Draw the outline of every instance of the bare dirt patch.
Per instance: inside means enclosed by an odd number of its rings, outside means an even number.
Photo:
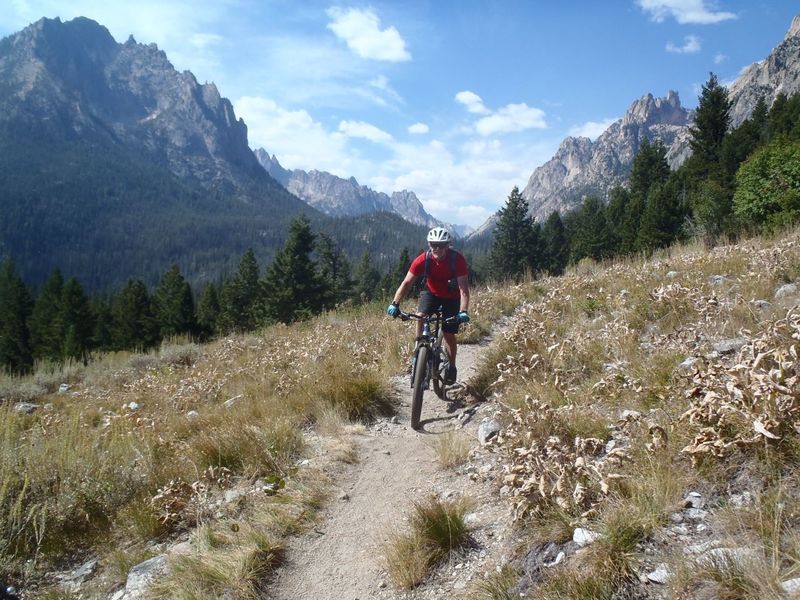
[[[409,425],[411,392],[407,377],[396,377],[392,382],[399,396],[400,408],[396,418],[378,421],[362,432],[350,434],[358,452],[359,463],[346,467],[338,476],[335,490],[319,524],[311,532],[290,541],[285,562],[270,586],[270,597],[285,600],[305,598],[329,599],[406,598],[466,597],[474,579],[501,562],[509,537],[510,517],[505,503],[498,503],[497,495],[483,477],[496,468],[495,457],[479,446],[476,432],[481,419],[492,412],[492,404],[471,401],[443,402],[430,391],[425,392],[420,432],[412,430]],[[469,496],[475,503],[466,518],[475,542],[474,546],[438,569],[420,586],[411,592],[403,592],[393,585],[386,571],[384,551],[391,532],[403,528],[414,502],[432,495],[443,497]],[[468,463],[454,470],[445,470],[439,464],[434,446],[437,436],[462,428],[472,447]],[[459,350],[459,382],[469,381],[486,345],[460,345]]]

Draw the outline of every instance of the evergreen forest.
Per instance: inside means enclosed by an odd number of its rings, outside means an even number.
[[[0,368],[15,374],[29,373],[37,363],[89,362],[93,353],[120,350],[148,350],[166,340],[180,337],[201,341],[227,333],[248,331],[272,323],[292,323],[344,303],[362,303],[390,296],[424,241],[424,229],[393,215],[374,214],[346,219],[328,219],[312,212],[293,217],[268,260],[251,247],[242,248],[239,260],[210,253],[177,253],[172,245],[183,244],[154,225],[141,242],[151,253],[178,257],[164,273],[155,272],[157,261],[132,268],[124,249],[103,258],[118,264],[120,274],[147,273],[144,277],[130,277],[110,293],[62,272],[74,273],[77,258],[65,254],[63,267],[54,268],[33,293],[12,256],[0,262]],[[492,243],[479,239],[464,246],[474,279],[515,280],[527,275],[562,273],[568,265],[587,259],[602,260],[634,253],[648,253],[682,239],[701,238],[709,243],[774,230],[795,222],[800,211],[800,96],[779,96],[770,108],[761,100],[747,122],[730,130],[730,100],[713,73],[703,88],[691,137],[692,155],[680,168],[671,172],[666,159],[666,148],[658,141],[643,140],[633,165],[628,186],[613,189],[607,203],[588,195],[579,207],[563,216],[554,211],[542,225],[533,219],[517,187],[500,210]],[[131,170],[130,188],[123,186],[102,193],[108,203],[115,197],[129,210],[148,212],[147,194],[140,204],[123,201],[136,187],[135,170]],[[211,213],[206,217],[175,214],[174,219],[206,220],[200,229],[186,227],[186,249],[191,247],[188,237],[215,229]],[[2,232],[14,244],[40,243],[44,253],[50,240],[32,239],[24,229]],[[126,220],[109,204],[109,240]],[[204,281],[197,274],[217,268],[231,260],[227,275]],[[174,193],[186,195],[186,207],[207,201],[196,191],[175,188]],[[37,219],[37,203],[26,204],[20,199],[17,209],[31,220]],[[32,181],[23,198],[35,197],[40,183]],[[239,214],[242,230],[258,225]],[[103,161],[89,169],[102,180]],[[108,247],[97,247],[97,255],[110,252]],[[167,176],[163,186],[173,185]]]
[[[515,279],[539,273],[558,275],[569,265],[589,258],[596,261],[637,253],[647,254],[680,240],[701,239],[709,244],[778,229],[796,222],[800,213],[800,95],[779,95],[770,108],[762,98],[757,104],[750,118],[734,129],[730,128],[730,102],[727,90],[712,73],[703,86],[693,126],[690,130],[691,156],[676,170],[671,170],[667,162],[667,148],[659,141],[642,140],[627,186],[612,189],[607,202],[593,195],[586,196],[579,207],[563,216],[553,211],[542,225],[528,214],[528,204],[515,186],[500,212],[490,250],[473,265],[499,279]]]

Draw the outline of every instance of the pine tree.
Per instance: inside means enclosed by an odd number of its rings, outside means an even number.
[[[152,313],[151,300],[145,285],[141,280],[131,279],[115,299],[112,308],[113,321],[112,332],[114,347],[119,350],[145,350],[155,345],[158,341],[158,327]]]
[[[351,276],[351,268],[346,256],[327,233],[320,233],[318,237],[318,250],[320,275],[326,283],[326,287],[331,291],[326,299],[325,308],[331,308],[351,297],[353,284]]]
[[[676,239],[681,222],[681,215],[676,200],[676,195],[671,187],[666,185],[655,185],[650,190],[642,217],[636,243],[638,249],[648,251],[667,246]]]
[[[161,337],[164,338],[193,333],[196,328],[194,312],[194,302],[190,286],[181,275],[178,265],[174,263],[171,268],[165,273],[153,295],[153,302],[154,314],[159,327]]]
[[[528,213],[528,204],[519,191],[518,187],[515,186],[508,198],[505,206],[498,211],[498,218],[492,246],[490,253],[490,262],[494,277],[501,279],[518,279],[531,267],[532,257],[536,249],[536,241],[533,234],[533,219]]]
[[[33,302],[30,293],[22,280],[16,272],[13,262],[8,258],[0,266],[0,367],[14,374],[24,374],[30,372],[33,365],[33,357],[30,347],[27,321],[32,312]]]
[[[65,333],[58,318],[61,308],[62,294],[64,282],[60,270],[56,269],[46,281],[35,301],[32,314],[28,322],[31,348],[35,359],[43,359],[56,362],[62,360],[63,341]]]
[[[354,276],[355,281],[354,286],[355,300],[362,302],[368,302],[376,297],[381,278],[379,273],[373,264],[369,250],[365,250],[361,257]]]
[[[548,217],[542,230],[543,262],[542,267],[549,275],[559,275],[563,273],[568,261],[569,253],[569,243],[563,222],[558,211],[554,210]]]
[[[264,301],[263,311],[267,321],[287,323],[307,318],[322,311],[329,289],[326,283],[317,272],[317,267],[311,256],[314,249],[315,237],[311,230],[309,219],[302,214],[291,223],[286,244],[282,250],[278,252],[268,269],[262,284]]]
[[[613,191],[606,213],[609,225],[613,232],[610,253],[630,253],[639,249],[638,243],[640,223],[647,206],[647,202],[651,189],[664,184],[670,175],[670,171],[666,156],[666,148],[659,139],[652,144],[646,137],[642,142],[634,159],[629,184],[629,191],[626,196],[624,190]]]
[[[88,355],[92,345],[92,338],[94,323],[88,299],[78,281],[74,278],[70,278],[66,283],[63,288],[58,318],[61,328],[64,332],[64,336],[61,354],[64,360],[82,361],[84,365],[88,363]]]
[[[111,302],[108,298],[96,296],[98,297],[93,296],[90,300],[90,307],[92,315],[93,327],[91,342],[91,347],[97,350],[104,351],[109,351],[113,349],[113,318]]]
[[[204,339],[211,337],[217,332],[217,322],[220,312],[220,307],[219,296],[215,284],[208,284],[204,289],[197,307],[197,321],[200,336]]]
[[[259,270],[253,249],[248,249],[241,258],[236,274],[224,284],[220,296],[220,312],[217,324],[219,332],[242,331],[252,331],[259,322],[258,310],[262,300],[259,279]]]
[[[589,195],[585,200],[575,215],[574,228],[571,237],[571,261],[576,262],[585,257],[589,257],[595,260],[600,260],[611,255],[613,248],[613,240],[611,231],[608,225],[605,213],[605,208],[598,198]]]
[[[689,130],[691,137],[690,142],[693,153],[692,160],[699,176],[716,175],[719,165],[721,147],[730,123],[730,112],[732,104],[728,96],[727,88],[719,84],[715,73],[710,73],[709,80],[703,86],[695,116],[694,124]]]

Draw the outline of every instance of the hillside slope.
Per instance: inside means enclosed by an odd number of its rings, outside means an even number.
[[[709,249],[699,245],[671,248],[647,259],[583,265],[562,277],[474,291],[471,325],[461,340],[475,339],[498,323],[491,345],[461,346],[458,403],[442,403],[427,392],[420,434],[407,429],[408,379],[403,374],[412,345],[408,324],[387,319],[380,309],[333,312],[306,324],[223,340],[200,350],[166,348],[160,356],[133,357],[128,365],[71,377],[70,403],[55,391],[42,391],[27,414],[9,411],[13,474],[30,473],[30,499],[46,493],[55,513],[97,492],[89,480],[71,476],[73,472],[104,474],[102,496],[125,506],[112,521],[116,540],[129,566],[145,547],[158,555],[129,573],[111,570],[111,557],[100,553],[95,574],[61,573],[87,597],[133,598],[143,571],[160,565],[149,580],[175,594],[192,589],[196,597],[219,597],[233,588],[242,596],[406,598],[386,560],[393,531],[406,531],[413,504],[430,499],[475,498],[465,518],[475,542],[427,572],[412,593],[416,598],[490,598],[492,594],[551,599],[567,597],[784,597],[795,584],[800,487],[794,467],[800,455],[797,341],[800,337],[800,231]],[[76,421],[82,424],[75,465],[58,460],[62,487],[50,490],[47,464]],[[144,526],[148,506],[167,516],[168,530],[155,537]],[[449,470],[431,465],[446,451],[461,458]],[[32,388],[0,380],[1,395]],[[393,410],[380,383],[389,379],[396,403]],[[485,445],[476,436],[491,425],[497,434]],[[86,519],[80,504],[63,517]],[[59,521],[45,535],[52,549]]]

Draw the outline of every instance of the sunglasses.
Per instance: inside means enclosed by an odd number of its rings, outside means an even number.
[[[446,248],[449,245],[446,243],[429,243],[430,247],[434,249]]]

